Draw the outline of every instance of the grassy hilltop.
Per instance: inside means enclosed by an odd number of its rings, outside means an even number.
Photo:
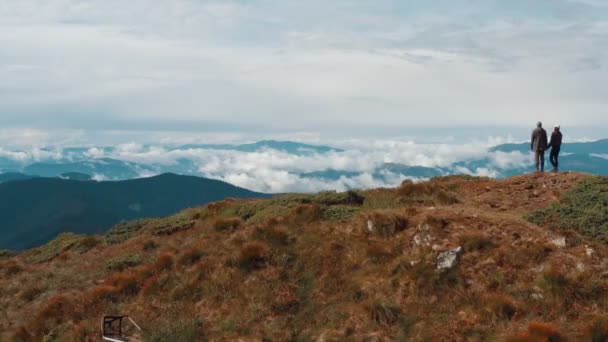
[[[145,341],[181,341],[232,340],[255,341],[473,341],[496,340],[529,341],[606,341],[608,334],[608,279],[606,275],[608,179],[573,173],[520,176],[503,180],[457,176],[438,178],[420,184],[404,183],[400,188],[307,195],[289,194],[254,200],[227,200],[188,210],[163,219],[143,219],[121,224],[100,237],[64,234],[45,245],[15,255],[0,252],[0,340],[33,341],[99,341],[99,318],[104,314],[130,314],[143,327]]]

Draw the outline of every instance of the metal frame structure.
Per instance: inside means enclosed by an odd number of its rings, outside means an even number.
[[[126,342],[128,341],[127,337],[123,335],[123,322],[126,318],[137,330],[142,331],[142,330],[132,318],[128,316],[104,316],[101,321],[102,339],[103,341],[114,342]],[[115,329],[114,324],[118,323],[118,331],[112,331],[112,329]]]

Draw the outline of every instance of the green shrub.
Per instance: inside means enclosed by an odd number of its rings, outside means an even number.
[[[310,200],[312,204],[314,203],[331,206],[334,205],[362,205],[366,199],[358,191],[350,190],[346,192],[339,192],[331,191],[321,192],[312,196]]]
[[[360,210],[359,208],[350,206],[345,206],[339,205],[341,206],[332,206],[324,209],[322,214],[322,218],[326,220],[344,220],[349,219],[357,214]]]
[[[180,319],[174,320],[170,319],[164,322],[155,324],[147,329],[146,328],[145,341],[152,342],[164,342],[168,341],[183,342],[194,342],[203,340],[202,328],[203,324],[202,320],[198,319]]]
[[[118,257],[111,259],[106,262],[106,268],[111,271],[122,271],[128,268],[131,268],[139,265],[143,262],[141,256],[137,255],[128,255],[126,256]]]
[[[14,256],[17,254],[15,251],[3,249],[0,249],[0,259],[7,258]]]
[[[31,263],[40,263],[49,261],[60,255],[62,253],[70,249],[79,243],[83,238],[83,236],[71,233],[62,233],[53,240],[44,245],[37,248],[32,251],[32,254],[27,257],[26,260]]]
[[[178,215],[180,214],[174,216],[163,219],[155,220],[152,230],[152,234],[157,236],[162,235],[171,235],[177,232],[191,229],[194,227],[195,221],[191,219],[185,215]]]
[[[113,227],[107,232],[105,233],[104,238],[105,242],[109,244],[116,244],[121,243],[134,237],[140,234],[142,230],[155,220],[152,219],[140,219],[136,220],[125,222],[118,224]]]
[[[552,205],[551,207],[534,211],[526,215],[526,219],[531,222],[536,224],[549,226],[551,228],[561,230],[574,230],[582,234],[604,242],[608,244],[608,177],[591,177],[581,181],[570,191],[563,196],[560,203]]]
[[[83,254],[87,252],[97,246],[102,242],[102,239],[96,236],[87,236],[82,239],[74,246],[73,250],[80,254]]]
[[[214,225],[214,229],[218,231],[233,231],[239,228],[243,223],[242,219],[238,217],[233,217],[231,218],[220,218],[215,221]]]

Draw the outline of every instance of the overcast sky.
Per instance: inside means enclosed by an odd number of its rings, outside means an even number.
[[[608,0],[450,0],[420,1],[398,0],[254,0],[250,1],[156,0],[1,0],[0,5],[0,130],[21,140],[22,132],[34,136],[50,131],[70,130],[82,133],[93,130],[126,131],[200,130],[207,132],[310,132],[378,132],[422,126],[533,126],[537,120],[569,126],[608,127]]]

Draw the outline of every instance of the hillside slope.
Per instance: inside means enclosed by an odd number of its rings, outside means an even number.
[[[435,179],[421,184],[404,183],[400,188],[311,195],[288,194],[264,200],[229,200],[186,211],[164,220],[134,222],[118,226],[102,237],[63,236],[49,244],[0,261],[3,274],[0,278],[0,321],[1,341],[15,336],[25,341],[54,336],[57,340],[99,340],[98,321],[102,314],[129,314],[144,327],[146,341],[202,341],[206,340],[281,341],[474,341],[497,340],[530,341],[605,341],[607,336],[608,280],[605,276],[608,248],[594,235],[588,235],[583,223],[557,227],[548,218],[558,215],[605,215],[605,210],[577,199],[605,200],[606,179],[572,173],[517,176],[502,181],[458,176]],[[578,209],[570,207],[574,199]]]
[[[0,184],[0,249],[22,249],[42,244],[50,240],[62,232],[89,233],[89,234],[102,233],[116,223],[137,218],[164,216],[174,214],[182,209],[232,197],[245,198],[257,198],[266,196],[219,181],[195,177],[166,174],[155,177],[115,182],[80,181],[54,178],[37,178]]]

